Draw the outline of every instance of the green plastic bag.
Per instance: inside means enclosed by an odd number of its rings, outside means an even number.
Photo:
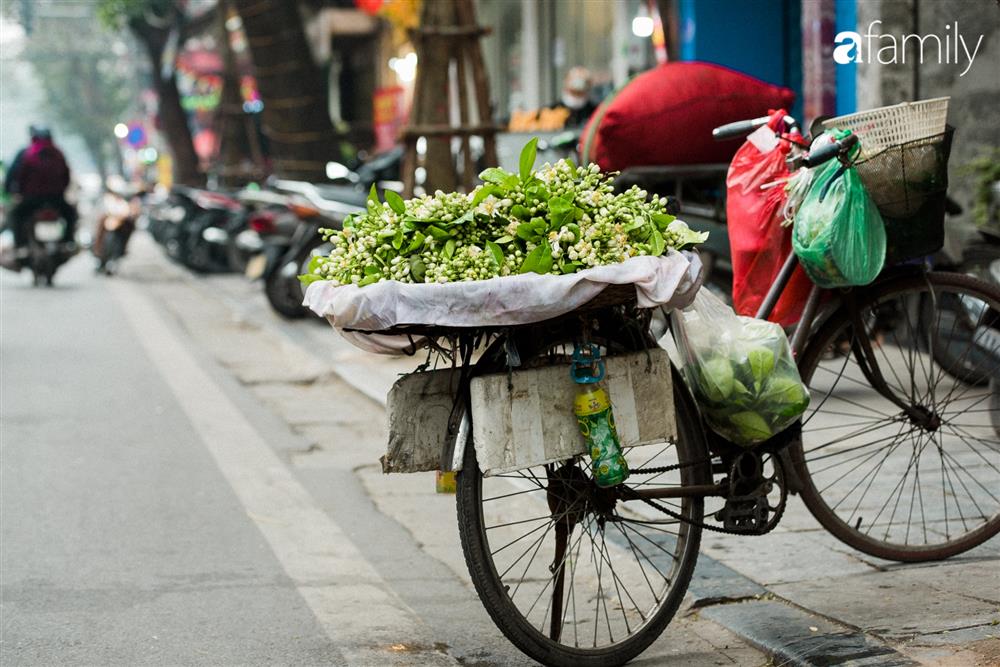
[[[832,160],[816,168],[809,191],[795,215],[792,239],[793,249],[807,274],[819,286],[829,288],[869,284],[877,277],[884,265],[886,250],[886,237],[884,223],[877,208],[868,195],[854,167],[844,167],[838,160]]]

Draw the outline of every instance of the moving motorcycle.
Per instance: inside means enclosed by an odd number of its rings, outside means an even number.
[[[34,212],[31,219],[27,245],[22,264],[29,267],[33,274],[33,284],[37,286],[41,285],[52,286],[55,271],[76,253],[78,248],[75,242],[65,240],[69,224],[60,214],[56,208],[49,206],[43,206]]]
[[[98,222],[92,249],[93,254],[99,261],[97,272],[112,275],[117,272],[119,262],[126,252],[128,241],[135,229],[140,207],[138,195],[130,199],[119,193],[108,191],[103,200],[104,212]]]

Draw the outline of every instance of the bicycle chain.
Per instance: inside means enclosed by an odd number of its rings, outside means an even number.
[[[664,513],[680,521],[703,529],[720,533],[744,536],[757,536],[765,533],[729,529],[692,520],[677,513],[651,499],[645,498],[639,498],[643,502]],[[711,464],[711,460],[703,460],[694,462],[649,468],[640,468],[630,471],[631,474],[659,474],[706,463]]]

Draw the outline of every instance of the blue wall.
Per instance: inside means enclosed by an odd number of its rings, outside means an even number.
[[[836,64],[836,115],[844,115],[857,111],[856,79],[857,75],[857,64],[853,62],[845,64]],[[857,31],[857,0],[836,0],[835,34],[846,30]]]
[[[695,60],[719,64],[771,83],[788,87],[794,90],[797,96],[796,104],[791,113],[801,119],[802,102],[801,97],[802,70],[801,53],[801,9],[799,0],[777,0],[750,2],[746,0],[680,0],[678,7],[680,30],[680,55],[682,60]]]

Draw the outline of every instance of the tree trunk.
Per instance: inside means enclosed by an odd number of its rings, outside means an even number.
[[[128,22],[132,32],[145,48],[150,60],[153,84],[158,97],[160,128],[167,141],[172,155],[174,182],[198,187],[204,184],[204,176],[199,169],[198,160],[186,114],[181,105],[181,101],[174,72],[167,78],[162,77],[162,58],[170,30],[165,28],[151,27],[141,17]]]
[[[320,69],[313,61],[303,28],[303,21],[294,0],[234,0],[233,4],[242,20],[255,70],[258,87],[264,104],[263,115],[264,132],[269,137],[274,173],[287,178],[318,181],[325,179],[325,164],[338,156],[337,146],[338,138],[330,119],[327,107],[327,83]]]
[[[449,103],[450,93],[449,68],[450,48],[455,42],[433,37],[423,37],[419,55],[417,84],[419,88],[415,95],[413,117],[420,120],[421,124],[449,124]],[[425,188],[430,192],[439,189],[449,193],[457,187],[457,176],[449,137],[426,137],[426,152],[424,164],[426,171]],[[456,7],[454,0],[438,0],[424,3],[421,18],[421,27],[454,26],[458,23]]]
[[[262,166],[255,158],[259,152],[252,150],[251,143],[257,137],[249,135],[251,128],[243,108],[238,67],[235,55],[230,47],[229,36],[225,24],[228,13],[228,3],[222,1],[220,5],[218,26],[219,50],[223,60],[222,91],[216,119],[219,138],[218,172],[220,185],[228,187],[244,185],[250,181],[264,176]]]

